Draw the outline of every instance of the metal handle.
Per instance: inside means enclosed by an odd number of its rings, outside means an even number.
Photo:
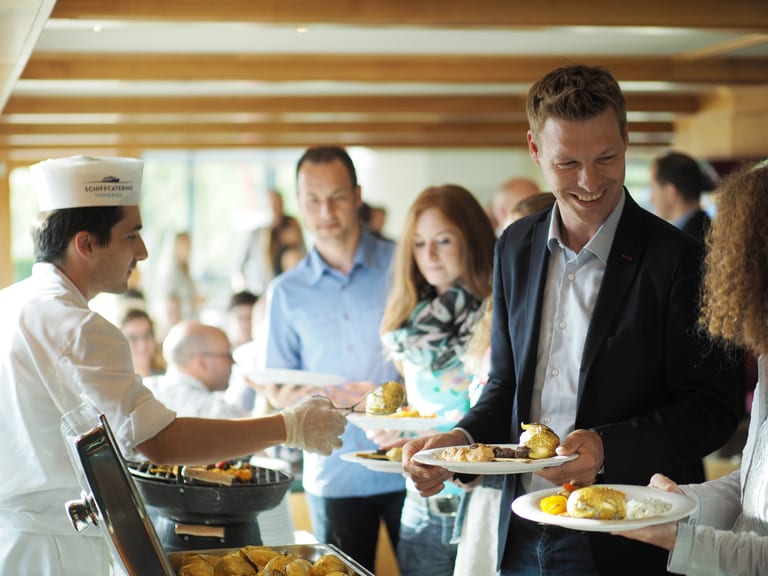
[[[91,525],[98,526],[99,524],[97,507],[92,495],[83,491],[81,492],[82,500],[74,500],[66,502],[66,507],[71,523],[77,532],[82,532]]]

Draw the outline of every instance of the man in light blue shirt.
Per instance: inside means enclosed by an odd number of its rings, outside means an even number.
[[[309,255],[294,268],[275,279],[268,289],[268,326],[266,368],[298,369],[337,374],[354,383],[324,391],[339,405],[351,403],[373,384],[399,379],[398,373],[383,351],[379,331],[389,285],[388,272],[394,249],[393,243],[377,238],[363,228],[358,218],[361,195],[353,163],[344,149],[336,147],[309,148],[297,164],[298,199],[304,225],[315,235],[315,244]],[[369,569],[373,570],[380,518],[384,520],[393,546],[397,544],[405,481],[401,475],[373,472],[362,466],[340,460],[341,453],[376,448],[360,428],[349,423],[343,436],[343,447],[326,458],[305,453],[303,480],[315,536],[323,542],[334,544]]]

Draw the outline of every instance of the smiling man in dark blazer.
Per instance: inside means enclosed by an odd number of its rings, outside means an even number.
[[[694,482],[703,480],[702,458],[726,442],[739,420],[741,400],[737,385],[740,367],[696,333],[700,245],[679,230],[637,206],[624,187],[625,153],[629,142],[625,102],[617,82],[606,69],[570,65],[547,74],[530,89],[528,97],[528,147],[558,201],[552,209],[513,223],[498,240],[494,274],[494,309],[489,380],[478,403],[452,432],[415,440],[404,447],[405,468],[424,497],[434,493],[453,474],[441,468],[420,465],[410,458],[419,449],[477,442],[493,443],[518,442],[521,422],[547,423],[561,438],[558,454],[579,454],[576,460],[532,474],[506,476],[499,522],[499,556],[502,575],[566,575],[665,574],[666,552],[605,534],[587,534],[555,527],[543,527],[515,516],[509,508],[513,499],[527,492],[560,485],[566,481],[646,485],[654,471],[662,470],[677,481]]]

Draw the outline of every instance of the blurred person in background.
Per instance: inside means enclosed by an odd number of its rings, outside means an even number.
[[[161,374],[165,371],[165,364],[161,356],[154,328],[154,324],[148,313],[144,310],[134,308],[127,311],[120,322],[120,328],[130,345],[131,355],[135,372],[144,378]]]
[[[468,390],[472,375],[465,369],[463,358],[469,341],[491,292],[491,276],[495,237],[493,228],[482,207],[467,189],[449,184],[425,189],[414,201],[409,211],[395,257],[393,289],[389,296],[381,327],[382,339],[404,377],[409,408],[418,410],[420,414],[435,414],[441,418],[457,420],[470,408]],[[456,519],[463,493],[459,487],[449,483],[441,493],[423,499],[409,482],[406,500],[403,508],[398,549],[398,563],[403,576],[423,575],[448,576],[453,575],[457,544],[453,538]],[[389,440],[390,436],[386,433],[370,435],[377,442]]]
[[[280,222],[271,232],[269,246],[269,253],[272,270],[272,278],[279,275],[296,265],[306,254],[306,248],[304,242],[303,232],[297,220],[291,217],[285,217]]]
[[[267,223],[252,230],[247,239],[239,270],[233,282],[237,290],[246,290],[260,296],[264,294],[270,281],[284,270],[283,253],[287,250],[300,252],[303,256],[306,252],[301,226],[295,218],[285,213],[283,199],[280,192],[274,189],[267,192],[269,219]]]
[[[710,178],[705,174],[696,160],[690,156],[679,152],[670,152],[654,159],[651,166],[651,202],[657,214],[693,237],[700,242],[704,242],[706,231],[710,224],[710,218],[701,207],[700,201],[703,192],[711,190],[714,186]]]
[[[383,233],[387,215],[386,207],[372,205],[366,202],[362,202],[359,212],[361,221],[366,228],[377,237],[385,238]]]
[[[226,400],[224,393],[228,386],[231,373],[234,362],[229,341],[224,331],[214,326],[201,323],[197,321],[183,321],[178,323],[170,330],[163,343],[163,355],[167,365],[166,372],[155,379],[145,380],[145,384],[154,392],[156,397],[166,405],[176,411],[177,415],[210,418],[241,418],[249,415],[241,407]]]
[[[199,292],[195,281],[191,273],[191,236],[186,230],[175,234],[172,240],[172,250],[170,254],[170,261],[166,263],[165,269],[161,271],[162,301],[162,335],[166,334],[175,324],[183,320],[194,320],[198,319],[200,307],[204,299]]]
[[[511,221],[510,213],[514,206],[523,199],[536,194],[540,192],[538,184],[530,178],[516,177],[505,181],[501,187],[493,196],[492,208],[496,229],[496,235],[499,236]]]
[[[247,291],[243,291],[232,294],[227,306],[226,321],[226,330],[232,349],[234,349],[252,340],[252,321],[253,309],[260,298],[256,295]]]

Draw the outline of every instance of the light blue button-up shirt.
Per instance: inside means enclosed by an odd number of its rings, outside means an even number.
[[[340,375],[351,381],[368,381],[379,383],[400,378],[393,364],[386,357],[380,337],[380,326],[390,284],[389,269],[395,246],[363,231],[352,268],[347,275],[329,266],[315,248],[299,265],[276,278],[270,286],[268,300],[268,328],[266,359],[266,368],[300,369]],[[328,457],[304,452],[303,487],[310,494],[325,497],[357,497],[404,490],[404,479],[398,474],[374,472],[358,464],[342,461],[339,456],[345,452],[376,449],[376,445],[366,438],[364,431],[349,423],[342,437],[343,446]]]
[[[574,430],[577,405],[579,372],[587,333],[617,228],[625,202],[623,190],[617,205],[594,235],[578,254],[562,243],[558,205],[552,210],[547,245],[550,252],[544,296],[531,407],[531,421],[545,424],[554,430],[562,440]],[[549,488],[553,485],[536,474],[523,479],[527,491]]]

